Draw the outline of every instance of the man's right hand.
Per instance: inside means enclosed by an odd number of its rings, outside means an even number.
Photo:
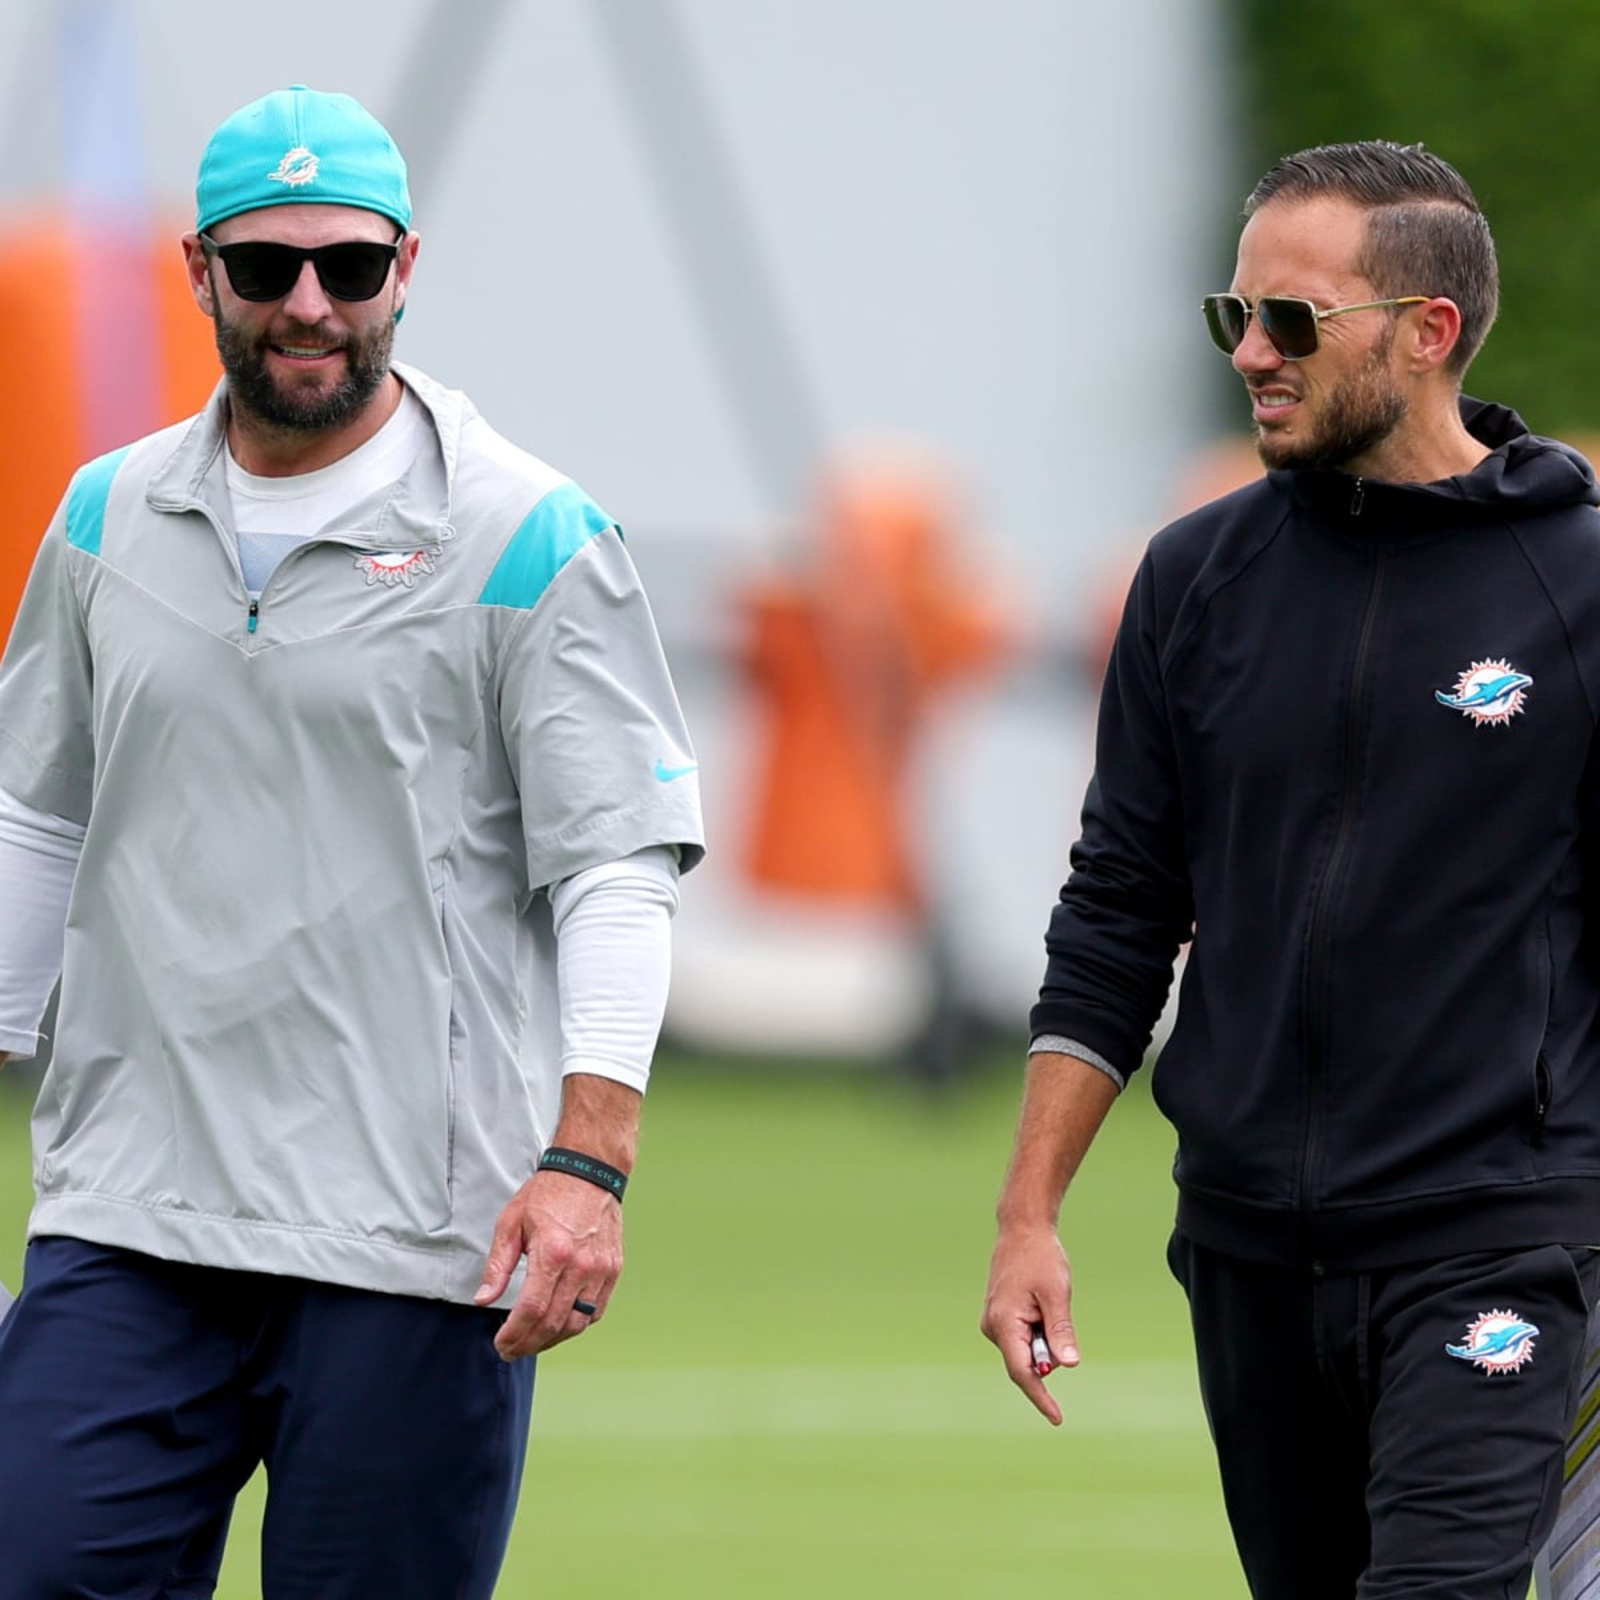
[[[1011,1378],[1052,1425],[1061,1425],[1062,1413],[1033,1365],[1032,1335],[1041,1329],[1056,1366],[1077,1366],[1080,1356],[1071,1318],[1071,1272],[1057,1233],[1063,1197],[1094,1137],[1120,1091],[1120,1082],[1094,1064],[1073,1055],[1039,1050],[1030,1055],[1016,1142],[997,1206],[998,1240],[993,1254],[981,1329],[999,1347]]]
[[[1062,1411],[1033,1364],[1032,1337],[1041,1328],[1056,1366],[1076,1367],[1081,1359],[1071,1318],[1071,1274],[1068,1259],[1053,1228],[1012,1228],[1001,1231],[992,1258],[981,1330],[999,1349],[1011,1379],[1053,1426],[1062,1424]]]

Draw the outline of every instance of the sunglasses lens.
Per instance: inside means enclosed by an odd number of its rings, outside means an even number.
[[[346,301],[365,301],[377,295],[384,286],[395,252],[391,245],[362,241],[352,241],[324,247],[316,257],[318,276],[325,291],[334,298]]]
[[[249,242],[223,247],[220,251],[231,287],[236,295],[247,301],[264,302],[281,298],[290,292],[298,278],[302,260],[298,251],[288,246],[267,242]]]
[[[1303,359],[1314,353],[1318,346],[1317,318],[1310,302],[1292,298],[1264,297],[1257,302],[1255,310],[1263,331],[1276,350],[1287,359]]]
[[[305,259],[313,259],[321,285],[329,296],[344,301],[365,301],[377,295],[383,287],[396,253],[393,245],[366,241],[349,241],[306,251],[277,242],[249,241],[218,247],[234,294],[250,302],[269,302],[287,296],[298,282]]]
[[[1248,320],[1248,311],[1242,299],[1236,295],[1220,294],[1206,297],[1202,303],[1210,337],[1220,351],[1231,355],[1243,339]]]

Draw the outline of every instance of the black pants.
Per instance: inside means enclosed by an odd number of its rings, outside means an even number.
[[[1556,1246],[1476,1255],[1361,1274],[1329,1275],[1262,1267],[1213,1252],[1174,1235],[1168,1261],[1190,1300],[1203,1400],[1215,1443],[1229,1520],[1255,1600],[1525,1600],[1536,1553],[1550,1532],[1560,1495],[1563,1447],[1574,1412],[1588,1313],[1600,1283],[1600,1252]]]

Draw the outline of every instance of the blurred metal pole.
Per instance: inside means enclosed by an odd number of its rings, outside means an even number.
[[[35,204],[54,194],[60,182],[62,167],[60,147],[61,126],[68,113],[62,106],[56,60],[56,19],[45,0],[31,0],[25,19],[16,30],[20,42],[9,64],[0,91],[0,199],[10,206],[20,200]]]
[[[683,276],[704,339],[718,369],[745,452],[771,510],[789,512],[801,502],[828,441],[820,401],[804,363],[727,140],[719,126],[685,29],[673,0],[592,0],[585,13],[595,19],[603,49],[615,69]]]
[[[473,100],[474,89],[483,67],[500,41],[501,26],[510,9],[510,0],[475,0],[469,9],[457,0],[433,0],[413,38],[393,103],[383,120],[404,155],[414,210],[422,218],[442,183],[451,144]]]
[[[801,353],[755,219],[674,0],[593,0],[588,8],[619,79],[706,344],[713,354],[752,470],[773,511],[790,512],[804,501],[830,442],[816,382]],[[956,960],[958,939],[935,895],[929,895],[917,937],[934,996],[930,1015],[906,1051],[906,1067],[925,1082],[940,1084],[958,1075],[972,1053],[977,1027]]]

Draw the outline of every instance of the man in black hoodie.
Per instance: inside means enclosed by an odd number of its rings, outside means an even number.
[[[1179,1205],[1169,1261],[1190,1299],[1201,1384],[1235,1539],[1255,1600],[1501,1600],[1522,1593],[1555,1513],[1600,1239],[1600,930],[1590,917],[1600,886],[1600,493],[1584,459],[1459,390],[1497,309],[1497,267],[1488,225],[1460,174],[1423,148],[1372,142],[1310,149],[1280,161],[1249,197],[1232,290],[1204,302],[1211,334],[1245,382],[1267,477],[1169,526],[1151,544],[1131,591],[1104,685],[1096,760],[1068,882],[1052,915],[1017,1142],[1004,1184],[983,1324],[1014,1380],[1052,1423],[1062,1419],[1040,1369],[1079,1362],[1058,1220],[1063,1195],[1112,1102],[1145,1055],[1181,943],[1192,939],[1174,1032],[1153,1072],[1155,1099],[1177,1128]]]

